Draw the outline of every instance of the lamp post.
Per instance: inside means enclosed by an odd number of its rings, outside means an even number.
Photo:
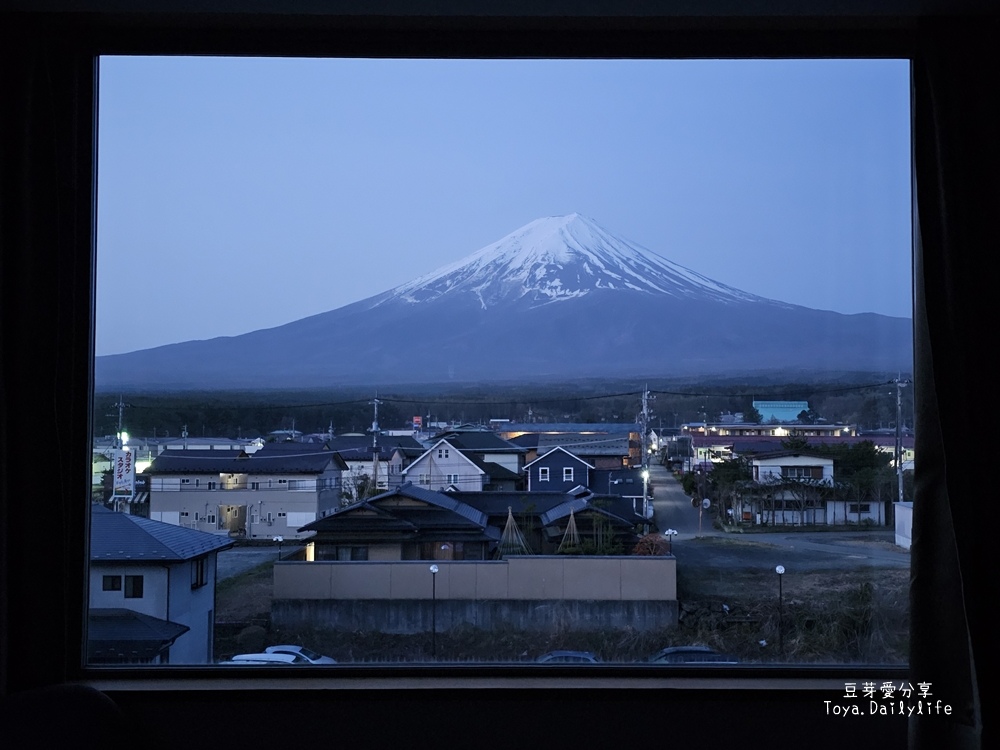
[[[279,562],[281,558],[281,547],[283,540],[283,536],[278,535],[273,537],[273,541],[278,544],[278,556],[277,558]]]
[[[666,538],[668,543],[668,555],[672,554],[672,537],[678,534],[677,530],[670,528],[663,532],[663,534]]]
[[[777,565],[775,569],[779,579],[779,631],[778,635],[779,643],[779,652],[783,657],[783,598],[782,581],[785,570],[784,565]]]
[[[436,575],[439,571],[438,565],[432,564],[429,568],[432,578],[432,657],[436,658]]]

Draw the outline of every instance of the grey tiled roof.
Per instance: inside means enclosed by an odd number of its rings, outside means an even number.
[[[332,461],[339,466],[340,458],[332,451],[312,449],[304,444],[295,444],[301,447],[300,452],[290,452],[284,449],[268,453],[259,451],[251,455],[226,451],[212,451],[213,454],[233,454],[226,456],[195,455],[166,453],[159,455],[144,473],[152,475],[187,474],[295,474],[322,473]]]
[[[190,630],[188,626],[161,619],[123,608],[98,608],[88,610],[88,661],[92,663],[113,663],[150,661],[163,652],[179,637]]]
[[[571,497],[565,492],[536,492],[519,491],[511,492],[472,492],[450,491],[444,493],[457,499],[482,511],[491,517],[506,516],[508,507],[515,513],[542,513],[567,501]]]
[[[491,432],[478,431],[474,432],[453,432],[445,433],[435,436],[435,440],[443,438],[459,450],[466,451],[472,451],[480,453],[524,453],[525,449],[502,438]]]
[[[95,562],[104,561],[148,561],[152,563],[179,562],[232,547],[235,543],[226,536],[221,536],[125,514],[113,512],[99,505],[93,505],[91,517],[91,560]]]
[[[159,644],[172,641],[190,629],[185,625],[164,620],[124,608],[95,608],[88,611],[88,641],[151,641]]]
[[[625,456],[629,455],[629,440],[628,435],[618,434],[613,435],[605,434],[572,434],[568,433],[554,435],[544,434],[539,436],[537,448],[539,454],[545,453],[557,447],[561,447],[577,456],[595,456],[600,455]]]

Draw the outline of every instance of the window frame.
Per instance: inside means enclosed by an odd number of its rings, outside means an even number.
[[[194,40],[193,48],[203,52],[238,53],[261,48],[272,54],[291,50],[333,53],[356,50],[366,51],[379,46],[378,42],[358,42],[352,46],[349,36],[342,31],[346,26],[353,34],[356,27],[350,23],[322,22],[315,24],[316,29],[310,30],[306,21],[299,20],[297,28],[303,32],[303,38],[298,41],[267,42],[266,25],[258,26],[260,19],[250,18],[245,33],[253,37],[257,42],[240,41],[241,35],[212,32],[195,33],[192,26],[187,28],[189,38]],[[704,35],[690,34],[690,28],[684,28],[684,34],[665,34],[666,41],[659,44],[675,43],[674,57],[705,56],[714,48],[732,55],[751,57],[767,50],[779,50],[784,52],[783,56],[798,56],[788,52],[802,49],[802,44],[795,45],[793,34],[811,28],[813,24],[796,24],[794,20],[784,28],[777,24],[770,28],[765,24],[763,41],[758,34],[741,24],[735,24],[734,28],[743,32],[743,37],[737,36],[735,41],[725,33],[725,23],[722,31],[710,21],[702,27],[724,41],[706,44]],[[803,56],[815,57],[838,52],[835,56],[865,56],[875,51],[878,56],[909,57],[912,46],[910,23],[892,23],[892,19],[869,26],[875,31],[870,35],[854,34],[838,31],[836,23],[824,36],[822,22],[815,46],[807,47],[812,54]],[[178,50],[178,43],[170,40],[170,34],[178,29],[162,19],[150,24],[151,28],[139,29],[131,36],[113,28],[114,14],[112,18],[103,22],[109,27],[102,27],[100,20],[91,22],[98,30],[91,39],[84,32],[86,43],[76,42],[70,51],[79,57],[93,54],[96,68],[96,55],[135,50],[148,54],[167,53]],[[73,411],[73,427],[70,431],[77,438],[84,434],[89,444],[89,405],[91,397],[89,390],[92,355],[76,350],[73,355],[75,374],[71,376],[74,380],[74,395],[87,405],[82,413],[78,408]],[[93,169],[89,175],[74,175],[74,193],[77,197],[76,211],[81,214],[82,221],[74,230],[74,245],[78,248],[89,244],[93,253]],[[75,104],[73,110],[78,114],[93,111],[96,88],[93,74],[89,75],[85,71],[76,73],[83,89],[82,103]],[[86,566],[82,553],[84,548],[83,541],[68,545],[60,564],[78,573],[81,565]],[[64,611],[71,618],[85,601],[86,585],[82,587],[83,599],[80,591],[73,592],[80,576],[71,576],[70,594],[65,598],[69,603]],[[473,42],[456,40],[445,33],[443,42],[437,41],[447,50],[468,50]],[[64,651],[69,655],[80,649],[79,639],[74,639],[74,634],[79,635],[80,630],[70,626]],[[560,56],[559,50],[576,48],[564,38],[557,38],[544,48],[552,50],[548,56]],[[92,271],[92,256],[80,261],[76,269],[82,272],[78,278],[89,278],[92,292],[94,279],[87,273]],[[70,327],[70,339],[91,340],[86,336],[80,336],[89,330],[90,320],[82,324]],[[81,521],[79,528],[86,528],[87,523],[84,512],[71,509],[64,497],[68,519]],[[493,45],[486,44],[484,54],[497,49],[510,49],[510,44],[493,39]],[[323,41],[319,32],[329,32],[332,25],[334,32],[341,30],[341,35],[334,34],[335,42]],[[63,282],[64,291],[79,291],[80,281]],[[77,123],[69,127],[77,128],[73,131],[78,137],[81,130],[85,133],[94,126]],[[85,312],[92,301],[80,300],[75,302],[77,312]],[[77,671],[71,667],[69,671],[77,676],[94,674],[92,666]],[[899,676],[900,670],[892,669],[886,672],[875,670],[868,672],[874,676],[881,674]],[[397,19],[394,27],[390,18],[390,28],[408,28],[407,24]],[[75,468],[64,470],[67,475],[83,475]],[[583,22],[584,32],[589,28],[591,42],[596,31]],[[156,671],[156,681],[165,680],[167,676]],[[93,143],[93,136],[83,139],[85,153],[87,142]],[[513,24],[523,31],[532,24]],[[75,159],[77,166],[87,158],[78,155]],[[774,676],[780,674],[780,670],[764,670]],[[686,34],[692,36],[695,41],[685,41]],[[506,33],[510,25],[509,21],[503,28]],[[87,94],[87,79],[92,90]],[[794,42],[786,47],[781,43],[790,41]],[[87,472],[89,476],[89,456],[87,456]],[[861,29],[870,28],[861,22]],[[612,24],[612,33],[619,25]],[[57,673],[59,667],[51,667]],[[834,674],[838,676],[843,673],[839,671]]]

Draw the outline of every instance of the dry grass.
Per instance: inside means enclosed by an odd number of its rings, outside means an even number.
[[[818,571],[785,577],[780,617],[775,576],[770,571],[707,569],[678,571],[680,619],[677,627],[654,632],[621,629],[597,631],[563,630],[539,634],[505,627],[486,632],[469,626],[437,634],[436,643],[438,661],[485,663],[529,661],[548,651],[564,649],[590,651],[609,662],[642,662],[663,646],[703,644],[747,662],[905,664],[908,651],[908,571],[879,569]],[[301,643],[344,662],[419,662],[431,659],[431,634],[395,635],[376,632],[337,632],[317,627],[295,630],[270,628],[273,563],[266,563],[218,585],[216,654],[221,658],[247,649],[257,640]],[[779,639],[779,622],[784,625]]]

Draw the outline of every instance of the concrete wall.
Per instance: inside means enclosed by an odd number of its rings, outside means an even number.
[[[553,632],[571,630],[587,631],[626,628],[642,631],[659,630],[677,625],[678,601],[599,601],[555,600],[542,602],[529,600],[428,600],[309,600],[277,599],[272,602],[271,620],[278,627],[324,627],[340,631],[370,631],[402,634],[427,633],[436,622],[437,632],[446,632],[461,625],[489,630],[503,626],[530,631]]]
[[[501,561],[465,561],[439,562],[437,576],[431,576],[428,561],[357,561],[282,562],[274,566],[274,599],[431,599],[433,584],[437,599],[588,600],[647,601],[676,599],[676,561],[675,557],[635,556],[520,556]]]
[[[593,628],[614,627],[656,628],[676,624],[676,558],[624,556],[616,557],[524,556],[489,562],[441,562],[436,577],[430,573],[428,561],[374,562],[283,562],[275,565],[272,619],[280,625],[319,624],[336,628],[373,629],[385,632],[419,632],[428,628],[432,596],[439,610],[439,628],[462,622],[485,628],[501,622],[529,629],[548,629],[569,624]]]
[[[912,524],[913,502],[898,502],[893,505],[895,524],[895,544],[906,549],[910,549],[912,536]]]

